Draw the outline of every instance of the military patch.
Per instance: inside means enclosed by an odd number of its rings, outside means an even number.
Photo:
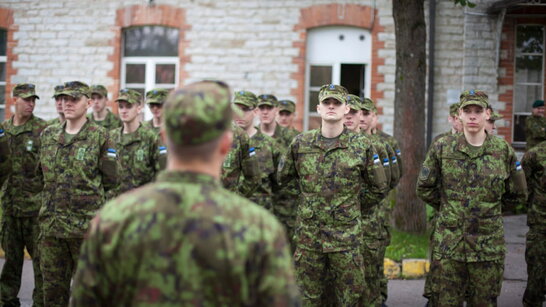
[[[516,171],[521,171],[522,169],[521,163],[518,161],[517,160],[515,164],[516,166]]]
[[[249,148],[249,157],[251,157],[255,155],[256,153],[255,149],[256,148],[253,147]]]
[[[374,154],[373,159],[373,163],[376,164],[380,163],[380,160],[378,155],[376,154]]]
[[[428,167],[424,166],[423,166],[420,173],[419,178],[421,180],[426,180],[430,174],[430,169]]]
[[[86,149],[87,148],[79,148],[76,155],[76,159],[80,161],[84,160]]]
[[[278,170],[282,170],[285,164],[285,159],[283,158],[282,157],[278,165]]]
[[[144,159],[144,151],[142,149],[138,149],[136,153],[137,160],[139,161],[143,161]]]
[[[401,151],[402,150],[398,149],[396,151],[397,156],[400,156],[401,155]]]
[[[392,160],[392,164],[396,164],[397,163],[397,159],[396,156],[394,156],[390,159]]]
[[[159,153],[162,154],[166,154],[167,152],[167,148],[164,146],[160,146],[159,149]]]
[[[389,159],[388,158],[384,158],[383,161],[383,166],[389,166]]]
[[[33,147],[33,140],[28,140],[26,146],[26,150],[28,151],[32,151]]]
[[[116,158],[117,157],[116,150],[112,148],[108,148],[107,152],[107,156],[112,158]]]
[[[0,129],[0,137],[4,137],[5,135],[5,133],[3,129]]]

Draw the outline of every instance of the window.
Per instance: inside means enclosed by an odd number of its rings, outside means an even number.
[[[320,126],[320,118],[316,110],[318,102],[318,91],[322,85],[332,83],[342,85],[348,89],[349,93],[362,97],[369,96],[370,81],[370,69],[368,69],[371,59],[371,37],[369,31],[353,27],[332,26],[315,29],[311,29],[308,33],[306,60],[307,64],[306,75],[306,88],[304,124],[304,129],[314,129]]]
[[[129,88],[134,89],[142,93],[144,98],[145,92],[155,88],[164,88],[171,89],[175,88],[178,83],[179,73],[179,59],[178,55],[179,29],[160,26],[143,26],[123,29],[123,54],[121,72],[122,79],[121,82],[122,88]],[[145,119],[150,119],[152,116],[148,108],[144,108],[145,115]]]
[[[532,105],[535,100],[539,99],[543,99],[544,88],[543,87],[544,82],[543,78],[544,74],[544,26],[540,25],[518,25],[516,31],[515,70],[514,98],[513,139],[514,144],[522,145],[525,141],[525,136],[524,132],[525,124],[525,120],[531,113]]]
[[[0,29],[0,121],[3,121],[5,117],[5,109],[6,103],[5,99],[6,95],[6,81],[7,59],[7,30],[3,29]]]

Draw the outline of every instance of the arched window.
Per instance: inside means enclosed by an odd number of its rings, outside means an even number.
[[[144,97],[145,92],[154,88],[162,88],[173,89],[178,84],[179,74],[179,56],[178,52],[179,40],[179,30],[175,28],[148,25],[150,26],[146,26],[130,27],[123,30],[123,41],[121,75],[121,84],[122,88],[130,88],[141,92]],[[152,116],[148,108],[144,108],[145,112],[145,118],[149,120]]]
[[[320,124],[320,118],[316,110],[318,102],[318,91],[322,85],[331,83],[340,84],[347,88],[350,94],[354,94],[361,97],[369,97],[371,84],[371,35],[369,31],[361,28],[345,26],[330,26],[315,28],[308,30],[306,54],[306,84],[304,130],[318,128]]]
[[[5,115],[5,109],[6,103],[5,99],[6,83],[7,58],[7,29],[0,29],[0,121],[4,119]]]

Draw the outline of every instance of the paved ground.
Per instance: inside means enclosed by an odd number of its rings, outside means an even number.
[[[510,216],[505,218],[505,235],[507,247],[507,253],[505,263],[504,281],[501,295],[498,302],[499,307],[511,307],[522,306],[521,302],[527,279],[526,266],[524,258],[525,244],[525,235],[527,231],[525,214],[517,216]],[[425,306],[426,300],[421,296],[424,285],[424,279],[416,280],[393,280],[389,281],[389,298],[386,304],[391,307],[404,306]],[[31,306],[32,302],[31,298],[33,285],[32,266],[30,261],[25,261],[23,272],[23,285],[19,294],[21,301],[21,306]],[[3,265],[3,259],[0,259],[0,265]]]

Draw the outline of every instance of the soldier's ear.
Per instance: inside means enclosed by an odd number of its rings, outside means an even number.
[[[219,147],[219,151],[223,159],[227,154],[228,154],[231,149],[231,147],[233,139],[233,132],[231,131],[225,131],[220,137],[220,141],[218,145]]]

